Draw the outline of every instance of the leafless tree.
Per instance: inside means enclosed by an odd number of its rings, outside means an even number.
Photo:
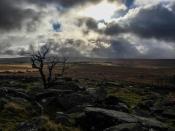
[[[49,57],[47,60],[48,76],[47,81],[49,86],[50,82],[51,84],[52,82],[55,78],[53,78],[53,71],[55,67],[59,62],[58,57],[52,56],[54,57]]]
[[[61,75],[60,73],[61,77],[63,77],[66,69],[67,69],[66,65],[69,59],[69,57],[64,56],[62,57],[61,66]]]
[[[53,79],[52,80],[53,74],[52,76],[53,70],[57,64],[58,63],[58,59],[55,57],[50,56],[50,57],[48,56],[50,51],[50,47],[46,45],[43,46],[36,52],[33,51],[32,56],[31,54],[32,67],[36,69],[38,69],[39,72],[43,83],[44,88],[48,88],[49,85]],[[48,74],[44,73],[47,72],[44,70],[48,69]],[[48,66],[47,67],[47,68],[44,67]]]

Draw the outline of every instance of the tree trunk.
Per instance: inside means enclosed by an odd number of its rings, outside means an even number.
[[[47,88],[47,84],[45,76],[43,72],[43,69],[40,69],[39,71],[42,79],[44,88],[46,89]]]

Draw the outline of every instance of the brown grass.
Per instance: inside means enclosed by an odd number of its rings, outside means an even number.
[[[150,68],[140,67],[119,66],[107,64],[71,64],[73,65],[69,65],[68,64],[69,68],[66,73],[66,76],[69,76],[78,79],[86,79],[99,80],[106,79],[112,81],[120,80],[125,81],[140,83],[151,84],[158,83],[158,84],[162,83],[166,83],[167,79],[175,75],[175,67],[159,68],[155,68],[148,67]],[[0,67],[0,75],[20,75],[24,76],[28,75],[29,76],[37,76],[39,75],[37,71],[38,70],[32,69],[31,65],[27,64],[17,65],[18,64],[11,65],[5,64],[7,65],[1,64]],[[57,73],[58,75],[58,71],[54,71]]]

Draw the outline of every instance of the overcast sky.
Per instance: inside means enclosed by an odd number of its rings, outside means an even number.
[[[36,48],[45,43],[50,43],[55,47],[55,51],[67,53],[71,56],[77,57],[81,56],[92,57],[119,58],[175,58],[175,0],[0,0],[0,57],[8,55],[12,56],[23,55],[30,49],[30,45],[34,45]]]

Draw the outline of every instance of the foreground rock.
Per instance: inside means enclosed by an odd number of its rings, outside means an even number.
[[[82,92],[78,93],[74,93],[66,95],[64,95],[60,97],[58,97],[58,102],[60,107],[63,107],[61,108],[67,111],[72,109],[78,106],[82,105],[86,105],[90,104],[94,102],[94,98],[90,95],[85,92],[84,93]]]
[[[41,93],[36,95],[37,101],[43,106],[45,110],[49,110],[49,112],[53,114],[54,112],[52,111],[55,111],[55,114],[58,110],[65,111],[63,112],[71,111],[76,112],[76,110],[80,110],[78,108],[83,106],[88,105],[92,103],[94,103],[94,98],[86,92],[76,92],[72,93],[71,91],[66,91],[68,90],[63,91],[63,90],[49,89],[48,92]]]
[[[68,115],[63,113],[64,112],[57,112],[56,114],[56,118],[55,119],[56,123],[61,123],[63,125],[70,126],[72,124]]]
[[[96,106],[99,107],[112,110],[120,111],[125,112],[129,112],[129,108],[127,104],[126,103],[122,101],[118,98],[114,96],[109,96],[104,99],[105,100],[99,101],[97,102]]]
[[[138,128],[141,131],[142,131],[142,128],[143,128],[147,130],[144,131],[148,131],[152,129],[162,131],[166,131],[167,129],[165,125],[161,122],[157,120],[154,119],[141,117],[137,116],[122,112],[111,110],[109,110],[101,108],[100,108],[89,107],[85,108],[85,114],[79,118],[78,117],[78,122],[83,129],[89,131],[101,131],[107,128],[109,128],[108,130],[110,131],[110,127],[116,126],[115,128],[121,128],[121,126],[120,124],[135,124],[137,128],[137,125],[138,124],[142,125],[141,128]],[[135,126],[132,128],[135,129]],[[134,131],[136,130],[132,130],[130,131]],[[118,127],[119,125],[120,125],[120,127]],[[123,125],[122,127],[124,127]]]
[[[85,89],[85,88],[81,86],[75,81],[74,81],[70,78],[62,78],[61,80],[61,78],[55,82],[54,85],[51,86],[51,88],[56,89],[65,90],[80,91],[84,91]]]
[[[105,131],[143,131],[147,130],[143,127],[142,126],[141,124],[137,123],[123,123],[125,124],[120,124],[116,126],[111,127],[104,130]]]

